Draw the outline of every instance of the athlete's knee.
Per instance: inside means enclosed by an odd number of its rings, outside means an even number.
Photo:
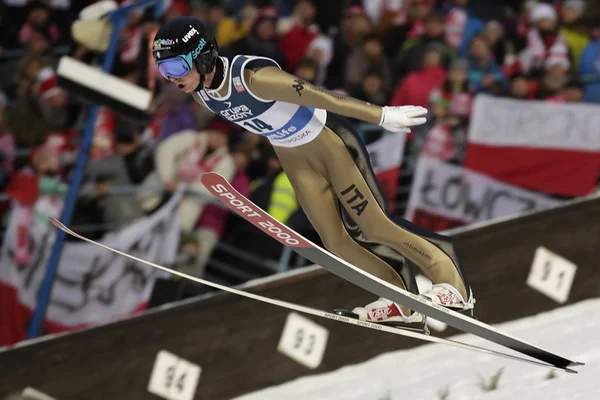
[[[335,254],[339,254],[344,253],[344,249],[351,245],[351,238],[346,235],[342,233],[333,234],[322,237],[323,244],[326,249],[331,252]]]
[[[380,222],[376,221],[369,221],[369,223],[361,225],[360,228],[362,232],[368,240],[376,243],[385,244],[390,241],[391,238],[385,233],[390,231],[387,226],[388,220],[384,220]]]

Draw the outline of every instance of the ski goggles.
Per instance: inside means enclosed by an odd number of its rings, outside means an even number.
[[[181,78],[186,75],[193,69],[193,64],[192,55],[191,52],[183,55],[178,55],[172,58],[161,60],[157,62],[157,67],[162,76],[166,78],[167,80],[172,77],[176,79]]]

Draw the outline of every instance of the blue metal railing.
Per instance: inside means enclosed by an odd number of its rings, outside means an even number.
[[[28,332],[27,339],[35,338],[40,332],[43,324],[48,303],[50,297],[56,271],[62,250],[66,234],[59,229],[56,238],[40,290],[37,302]],[[77,161],[71,179],[61,220],[62,224],[69,225],[71,220],[85,165],[87,161],[99,108],[98,104],[91,107]],[[102,67],[102,72],[109,73],[117,52],[120,33],[127,23],[128,14],[131,10],[154,5],[154,14],[157,18],[162,12],[162,0],[140,0],[133,4],[118,9],[108,15],[113,25],[113,29],[108,49],[104,57]]]
[[[22,48],[9,48],[0,50],[0,62],[9,60],[13,59],[22,58],[29,54],[29,50]],[[70,45],[54,46],[48,53],[52,56],[59,56],[66,55],[70,53],[72,49]]]

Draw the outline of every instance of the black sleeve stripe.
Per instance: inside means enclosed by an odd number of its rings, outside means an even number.
[[[275,61],[269,59],[259,58],[260,59],[255,59],[251,60],[245,65],[245,69],[248,69],[252,71],[256,71],[262,68],[267,67],[275,67],[279,69],[281,69]]]

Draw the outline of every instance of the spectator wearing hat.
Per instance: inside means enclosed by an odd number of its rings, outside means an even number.
[[[314,82],[317,86],[322,86],[324,83],[327,76],[327,72],[333,56],[333,42],[330,37],[323,35],[318,35],[310,44],[307,53],[307,57],[313,60],[317,67],[317,75]]]
[[[569,72],[571,66],[568,57],[565,55],[552,55],[545,61],[545,72],[540,82],[537,98],[552,101],[562,101],[562,91],[571,78]]]
[[[62,153],[71,150],[67,134],[54,133],[47,136],[41,144],[32,149],[30,156],[30,164],[19,169],[11,178],[4,192],[10,200],[19,206],[14,214],[18,233],[14,239],[13,248],[15,262],[19,265],[26,265],[31,259],[31,251],[29,237],[29,231],[33,218],[40,216],[42,220],[47,222],[47,216],[58,218],[62,209],[62,198],[66,193],[69,187],[61,180],[61,171],[63,167],[61,160]]]
[[[70,123],[67,107],[67,95],[64,90],[57,86],[57,76],[51,68],[45,66],[40,71],[31,93],[18,99],[11,111],[8,118],[9,124],[14,133],[18,148],[30,148],[41,144],[49,132],[54,131],[65,132],[69,129]]]
[[[70,127],[66,108],[68,104],[68,97],[65,90],[58,86],[58,76],[53,69],[47,67],[42,69],[38,75],[38,81],[36,93],[41,103],[41,110],[51,128],[59,131],[66,132]]]
[[[523,73],[535,76],[543,76],[545,68],[545,63],[546,59],[552,56],[557,57],[568,57],[568,46],[564,39],[559,35],[558,26],[558,19],[556,11],[551,5],[544,3],[537,3],[531,10],[531,26],[527,34],[527,47],[520,52],[517,56],[518,70]]]
[[[568,45],[571,58],[571,62],[575,70],[579,70],[579,64],[582,53],[590,41],[590,33],[588,28],[584,21],[585,4],[584,0],[567,0],[563,5],[561,12],[561,21],[562,25],[559,31],[560,35]]]

